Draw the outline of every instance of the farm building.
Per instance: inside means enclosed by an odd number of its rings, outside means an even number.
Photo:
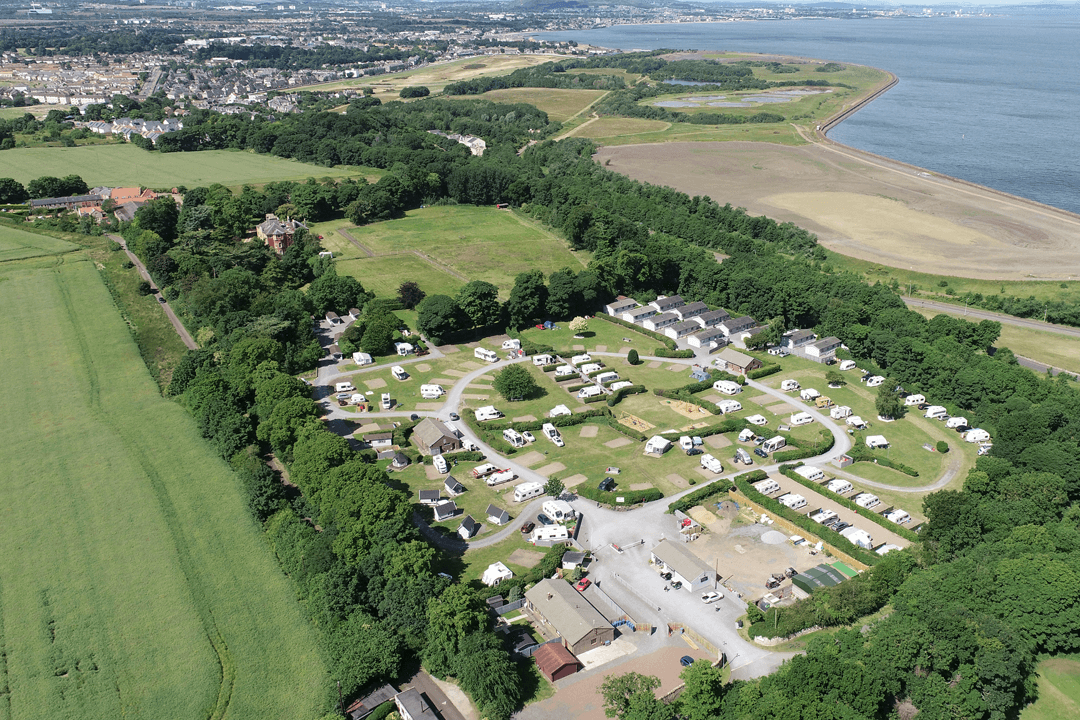
[[[415,426],[411,437],[423,454],[444,454],[461,449],[461,441],[442,421],[432,418],[426,418]]]
[[[482,575],[481,582],[486,586],[490,587],[498,584],[503,580],[509,579],[513,577],[512,571],[504,564],[500,560],[488,566]]]
[[[573,654],[562,645],[554,642],[544,644],[532,655],[540,672],[552,682],[573,674],[578,671],[580,664]]]
[[[673,575],[673,580],[678,580],[682,582],[683,588],[692,593],[707,588],[715,582],[716,577],[713,569],[690,551],[685,544],[673,542],[669,540],[662,540],[651,552],[650,561],[662,571],[670,571]]]
[[[525,593],[527,607],[539,620],[548,625],[562,638],[564,647],[576,655],[614,640],[614,629],[598,610],[590,604],[586,598],[565,581],[546,578]]]
[[[679,316],[682,321],[688,321],[690,318],[698,316],[708,311],[708,307],[702,302],[693,302],[677,307],[673,308],[669,311]]]
[[[723,367],[729,372],[743,374],[752,370],[762,367],[762,363],[758,360],[731,348],[726,348],[717,355],[717,360],[716,364]]]
[[[658,313],[667,313],[686,304],[684,300],[681,296],[676,295],[666,297],[662,296],[649,304],[656,309]]]

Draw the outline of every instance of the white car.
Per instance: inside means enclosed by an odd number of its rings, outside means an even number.
[[[723,593],[713,592],[707,592],[701,596],[702,602],[708,604],[719,600],[724,598]]]
[[[522,431],[522,436],[527,442],[531,443],[535,442],[536,438],[531,432],[527,431]]]

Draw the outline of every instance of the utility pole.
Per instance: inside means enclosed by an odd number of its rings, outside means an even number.
[[[337,687],[339,695],[339,705],[343,717],[345,714],[345,712],[341,690],[341,685],[340,681],[337,681]]]

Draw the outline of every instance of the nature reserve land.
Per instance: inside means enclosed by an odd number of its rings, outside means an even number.
[[[64,716],[98,720],[121,718],[316,718],[324,706],[330,683],[312,631],[244,503],[233,473],[210,449],[183,408],[161,398],[94,265],[70,253],[59,264],[31,259],[0,268],[0,310],[7,320],[0,329],[0,358],[3,443],[0,460],[5,502],[0,532],[0,625],[3,631],[2,717],[18,720]]]
[[[645,182],[672,187],[692,195],[705,195],[782,221],[789,221],[816,233],[826,248],[861,259],[927,273],[989,279],[1074,279],[1080,266],[1080,218],[1069,213],[928,173],[839,146],[818,144],[789,147],[761,143],[711,142],[624,145],[602,148],[595,157],[608,168]]]

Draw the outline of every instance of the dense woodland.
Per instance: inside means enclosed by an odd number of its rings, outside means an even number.
[[[244,61],[245,67],[258,68],[274,68],[282,70],[297,69],[317,69],[329,66],[358,65],[404,60],[415,56],[428,63],[436,57],[420,47],[404,48],[373,46],[369,49],[352,48],[325,44],[314,48],[301,48],[259,44],[242,45],[211,42],[208,46],[197,50],[193,59],[197,63],[220,57]]]
[[[802,602],[789,613],[822,625],[856,625],[819,639],[770,677],[722,685],[712,669],[693,667],[680,701],[668,706],[653,701],[648,678],[616,677],[604,690],[614,712],[624,718],[889,718],[918,709],[920,718],[1008,718],[1031,698],[1034,664],[1042,654],[1080,650],[1080,393],[1064,379],[1044,378],[1018,366],[1006,349],[987,356],[999,327],[907,311],[895,288],[831,270],[811,233],[712,201],[632,181],[595,164],[588,141],[542,142],[517,155],[529,139],[543,139],[556,127],[530,106],[432,99],[410,104],[357,102],[343,115],[310,113],[271,124],[203,114],[168,144],[171,151],[235,146],[328,165],[344,161],[389,169],[379,182],[278,183],[233,194],[221,186],[187,189],[182,211],[165,198],[144,206],[123,233],[198,336],[202,349],[188,353],[174,374],[170,391],[193,413],[206,436],[238,471],[253,508],[322,637],[333,668],[349,694],[399,675],[420,659],[434,674],[456,676],[489,718],[505,718],[520,702],[522,664],[515,663],[494,633],[477,590],[435,576],[440,553],[420,539],[411,521],[410,497],[321,423],[307,386],[294,376],[313,367],[322,353],[312,333],[312,314],[363,307],[362,331],[349,341],[366,350],[389,343],[401,326],[391,302],[374,298],[353,278],[339,277],[312,237],[303,235],[280,259],[259,244],[238,242],[267,211],[314,219],[347,216],[359,224],[394,217],[422,203],[511,203],[594,253],[587,270],[520,274],[505,305],[489,283],[471,283],[455,297],[431,296],[419,304],[421,325],[436,338],[504,324],[514,327],[587,313],[620,292],[644,299],[671,292],[765,320],[775,329],[805,327],[840,337],[861,362],[965,415],[995,437],[992,455],[981,458],[960,491],[938,492],[924,501],[928,522],[916,548],[885,559],[864,576]],[[426,130],[473,132],[489,142],[482,158]],[[270,450],[286,465],[299,492],[290,496],[261,459]],[[859,631],[859,618],[886,605],[892,613]],[[730,255],[719,265],[713,252]]]

